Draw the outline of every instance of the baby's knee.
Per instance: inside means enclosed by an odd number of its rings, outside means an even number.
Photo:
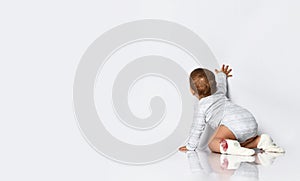
[[[219,141],[214,139],[215,140],[213,140],[209,143],[208,144],[208,148],[213,152],[214,152],[218,151],[219,143]]]
[[[212,152],[212,144],[211,141],[208,145],[208,147]]]

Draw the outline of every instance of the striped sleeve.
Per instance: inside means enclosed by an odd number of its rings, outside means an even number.
[[[205,115],[203,114],[201,109],[196,109],[198,108],[197,106],[194,112],[194,115],[192,127],[190,131],[190,133],[187,144],[186,143],[186,148],[191,151],[196,149],[199,143],[200,139],[201,136],[204,130],[206,125],[205,120]]]
[[[222,72],[218,72],[216,78],[217,76],[217,93],[226,94],[227,90],[227,81],[226,74]]]

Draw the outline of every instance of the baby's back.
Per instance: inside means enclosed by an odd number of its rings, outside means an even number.
[[[197,107],[196,109],[200,110],[198,111],[205,114],[205,121],[214,129],[218,127],[220,123],[223,119],[228,119],[233,118],[233,120],[236,116],[240,116],[243,114],[247,114],[251,113],[247,110],[238,105],[233,103],[223,94],[213,94],[213,95],[203,98],[198,102]]]

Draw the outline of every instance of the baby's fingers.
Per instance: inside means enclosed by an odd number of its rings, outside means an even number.
[[[186,146],[183,146],[179,148],[179,151],[187,151],[187,150]]]
[[[229,65],[226,65],[225,69],[224,69],[226,73],[228,71]]]
[[[229,69],[227,72],[228,75],[232,70],[233,69]]]
[[[221,70],[224,71],[225,71],[225,64],[223,64]]]

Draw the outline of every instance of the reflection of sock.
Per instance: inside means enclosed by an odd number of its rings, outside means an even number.
[[[259,172],[258,168],[256,164],[246,162],[242,162],[239,167],[239,168],[235,170],[233,175],[230,178],[230,180],[241,181],[259,181]]]
[[[258,153],[257,156],[261,165],[265,166],[269,166],[272,165],[275,159],[280,156],[284,154],[282,153],[276,153],[268,152],[264,152],[262,153]]]
[[[260,140],[257,146],[257,148],[262,149],[267,152],[272,152],[283,153],[285,152],[283,148],[280,147],[275,144],[270,136],[266,134],[262,134],[260,137]]]
[[[252,149],[245,148],[240,146],[239,142],[237,140],[223,139],[220,142],[220,152],[223,153],[235,155],[242,155],[249,156],[255,154],[255,151]]]
[[[222,154],[220,157],[220,159],[221,167],[227,169],[235,169],[239,168],[240,164],[243,162],[253,162],[255,161],[255,157],[253,156],[248,156],[232,155],[228,155]]]

